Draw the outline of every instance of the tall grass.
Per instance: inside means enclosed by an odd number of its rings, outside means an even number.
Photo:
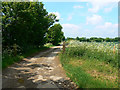
[[[60,59],[63,66],[66,71],[68,77],[70,77],[79,87],[80,88],[118,88],[118,53],[118,45],[114,43],[108,43],[104,42],[100,43],[92,42],[81,42],[77,41],[73,40],[75,41],[66,42],[69,43],[67,48],[66,46],[66,50],[64,54],[61,53],[60,55]]]
[[[105,42],[101,43],[91,42],[92,43],[86,42],[82,42],[82,43],[78,41],[71,41],[68,47],[67,49],[66,47],[66,54],[72,57],[80,57],[94,59],[101,60],[107,63],[109,63],[116,67],[118,66],[118,44],[111,43],[107,43]],[[115,45],[115,49],[114,47]]]
[[[96,70],[99,71],[103,71],[100,73],[103,73],[109,76],[110,75],[111,77],[111,74],[108,74],[108,70],[110,69],[115,74],[116,72],[117,71],[110,67],[109,69],[109,65],[107,68],[106,66],[104,67],[99,66],[100,62],[98,61],[94,61],[94,60],[92,61],[88,59],[84,61],[85,60],[81,60],[78,58],[74,57],[70,57],[65,54],[60,54],[60,58],[62,65],[64,68],[68,77],[73,81],[80,87],[78,88],[118,88],[118,79],[116,79],[116,81],[105,79],[104,80],[104,76],[99,76],[99,75],[96,77],[90,76],[92,75],[86,72],[88,71],[92,71]],[[81,62],[83,62],[82,66],[79,62],[80,61]]]

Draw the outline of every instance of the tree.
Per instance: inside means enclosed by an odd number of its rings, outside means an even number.
[[[79,37],[76,37],[76,40],[79,40]]]
[[[67,36],[67,40],[74,40],[74,38],[68,37]]]
[[[114,40],[114,42],[118,42],[120,39],[119,37],[115,37]]]
[[[96,41],[97,39],[97,37],[92,37],[91,36],[90,41]]]
[[[83,37],[79,38],[79,40],[83,42],[87,41],[86,37]]]
[[[106,42],[110,42],[111,40],[108,36],[105,40]]]
[[[57,21],[56,16],[53,14],[49,14],[48,16],[48,12],[43,8],[44,4],[43,6],[42,2],[2,2],[2,26],[3,44],[3,49],[6,45],[7,46],[11,47],[13,44],[16,44],[20,46],[20,47],[25,49],[29,46],[34,46],[38,47],[39,46],[43,46],[45,42],[45,36],[48,29],[53,23]]]
[[[65,39],[64,34],[62,31],[62,26],[59,24],[55,24],[51,27],[50,27],[46,36],[47,40],[47,42],[52,43],[54,45],[58,45],[59,43],[60,42]]]

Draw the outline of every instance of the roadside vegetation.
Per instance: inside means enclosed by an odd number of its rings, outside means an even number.
[[[21,60],[23,58],[31,55],[32,54],[45,49],[48,48],[50,47],[48,46],[58,45],[63,39],[64,41],[64,34],[61,29],[62,29],[62,27],[59,23],[57,24],[54,23],[59,21],[59,20],[55,18],[57,17],[55,14],[51,13],[48,14],[47,10],[45,9],[44,8],[44,4],[41,2],[2,2],[2,7],[1,11],[2,17],[2,55],[2,67],[4,68],[12,64],[17,61]],[[44,45],[48,43],[52,43],[48,45],[47,44],[47,48],[46,45]],[[55,34],[58,34],[59,32],[59,37]]]
[[[27,51],[28,52],[21,53],[23,52],[19,52],[18,54],[14,55],[14,50],[10,49],[6,50],[8,49],[4,50],[4,51],[2,55],[2,69],[4,69],[9,66],[15,63],[16,62],[17,62],[23,59],[23,58],[30,57],[37,53],[41,52],[41,51],[49,49],[49,48],[55,46],[50,43],[48,43],[46,44],[42,47],[32,47],[28,46]],[[17,49],[17,53],[19,51],[19,49]]]
[[[60,56],[61,62],[64,68],[65,69],[68,76],[69,77],[81,88],[118,88],[118,44],[116,44],[112,42],[111,43],[105,42],[98,43],[96,42],[80,42],[76,40],[69,40],[68,42],[67,40],[68,46],[64,54],[61,53]]]

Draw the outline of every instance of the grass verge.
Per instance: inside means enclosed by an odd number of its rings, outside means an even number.
[[[45,50],[51,47],[53,47],[53,45],[49,44],[51,45],[47,44],[49,45],[44,45],[43,47],[37,48],[31,48],[25,53],[20,55],[12,56],[14,55],[5,54],[3,58],[2,56],[2,69],[4,69],[13,64],[15,63],[13,62],[17,62],[23,59],[24,58],[31,56],[33,56],[33,54],[37,53],[43,50]]]
[[[92,59],[88,58],[85,59],[81,57],[72,57],[66,54],[66,53],[64,54],[60,54],[60,59],[63,66],[66,72],[67,76],[71,78],[71,80],[75,82],[79,87],[80,88],[118,88],[118,69],[115,67],[111,66],[111,64],[107,64],[104,62],[96,59]]]

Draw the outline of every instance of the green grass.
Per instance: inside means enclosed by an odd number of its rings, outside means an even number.
[[[45,50],[51,47],[53,47],[53,45],[49,44],[51,45],[47,44],[49,45],[44,45],[43,47],[37,48],[31,48],[31,47],[26,51],[28,52],[25,52],[22,54],[21,55],[19,54],[15,56],[11,54],[6,54],[8,53],[3,54],[2,59],[2,69],[4,69],[13,64],[16,62],[17,62],[23,59],[24,58],[28,57],[29,56],[33,56],[33,54],[37,53],[43,50]]]
[[[69,48],[66,49],[67,56],[68,55],[69,55],[73,57],[84,57],[86,60],[87,58],[101,60],[107,63],[109,63],[113,65],[114,67],[118,67],[118,46],[116,43],[115,48],[115,52],[113,52],[114,48],[114,45],[110,45],[110,43],[104,43],[106,42],[100,43],[93,42],[91,43],[85,42],[81,43],[77,41],[74,41],[69,44]],[[113,44],[112,42],[111,44]]]
[[[80,88],[117,88],[118,81],[118,77],[116,80],[117,81],[113,81],[106,79],[104,79],[104,74],[105,75],[109,76],[110,75],[114,76],[115,74],[116,76],[117,77],[117,68],[113,68],[112,66],[108,65],[108,67],[102,66],[103,67],[99,66],[102,62],[94,60],[90,61],[92,60],[85,60],[81,58],[77,58],[73,57],[75,58],[65,55],[67,54],[60,54],[60,59],[63,66],[66,72],[67,76],[71,78],[71,80],[75,82],[79,87]],[[93,74],[92,71],[93,71],[96,70],[97,72],[101,72],[99,73],[98,73],[97,77],[92,76],[91,74]],[[108,71],[109,70],[113,71],[112,72],[112,74]],[[91,71],[91,73],[87,73],[90,71]],[[102,74],[103,76],[101,76]]]
[[[67,48],[66,47],[66,51],[63,55],[61,52],[60,57],[60,59],[63,66],[66,71],[67,75],[81,88],[118,88],[118,51],[117,53],[118,49],[116,48],[115,47],[116,52],[114,54],[113,51],[113,46],[115,45],[108,45],[111,43],[98,43],[92,42],[94,43],[90,43],[84,42],[86,43],[82,43],[75,41],[71,42],[69,42],[69,44]]]

